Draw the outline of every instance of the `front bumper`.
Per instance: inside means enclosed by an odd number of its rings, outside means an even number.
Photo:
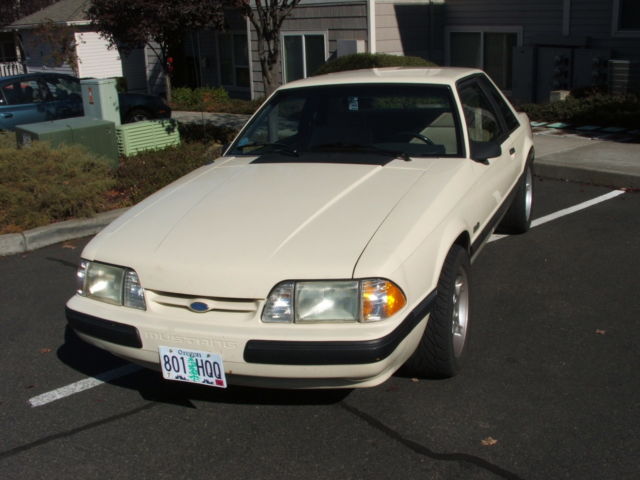
[[[159,368],[158,346],[162,345],[210,351],[223,356],[225,369],[231,383],[262,386],[293,388],[332,387],[355,387],[372,386],[383,382],[397,370],[414,351],[422,335],[435,295],[435,290],[395,324],[345,325],[334,326],[332,338],[324,340],[307,340],[309,331],[314,339],[332,325],[322,324],[315,333],[312,326],[286,325],[251,327],[247,325],[234,328],[168,322],[147,313],[105,304],[75,295],[67,304],[66,313],[69,325],[86,341],[119,356],[151,368]],[[307,330],[306,339],[290,339],[294,330]],[[336,339],[335,331],[345,330],[345,339]],[[360,329],[362,339],[354,339],[353,332]]]

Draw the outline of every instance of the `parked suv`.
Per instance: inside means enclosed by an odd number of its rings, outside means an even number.
[[[19,125],[79,116],[83,116],[83,106],[79,79],[68,75],[52,73],[32,73],[0,78],[0,130],[12,130]],[[121,119],[122,123],[158,118],[171,118],[171,109],[161,97],[143,94],[127,93],[120,93],[119,98]]]

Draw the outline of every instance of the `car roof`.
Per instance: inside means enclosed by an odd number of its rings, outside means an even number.
[[[393,83],[455,85],[456,82],[471,75],[482,74],[481,70],[469,68],[451,67],[419,68],[411,67],[387,67],[369,69],[346,71],[321,75],[291,82],[281,87],[283,89],[331,85],[366,83]]]

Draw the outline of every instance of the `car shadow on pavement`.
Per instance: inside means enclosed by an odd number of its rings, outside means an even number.
[[[138,392],[142,398],[149,401],[192,408],[197,408],[192,401],[217,403],[275,405],[324,405],[342,402],[351,392],[351,389],[317,390],[286,390],[231,386],[226,389],[221,389],[180,382],[164,380],[160,372],[140,367],[132,373],[106,381],[108,384]],[[131,364],[83,341],[67,326],[65,333],[65,342],[57,351],[58,358],[65,364],[89,377],[100,378],[101,374]]]

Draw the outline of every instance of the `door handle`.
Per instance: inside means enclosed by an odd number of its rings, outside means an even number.
[[[511,149],[510,147],[509,153],[510,155],[514,155],[516,153],[516,149],[512,147]]]
[[[2,113],[1,112],[0,117],[5,118],[12,118],[13,116],[13,114],[11,113]]]

